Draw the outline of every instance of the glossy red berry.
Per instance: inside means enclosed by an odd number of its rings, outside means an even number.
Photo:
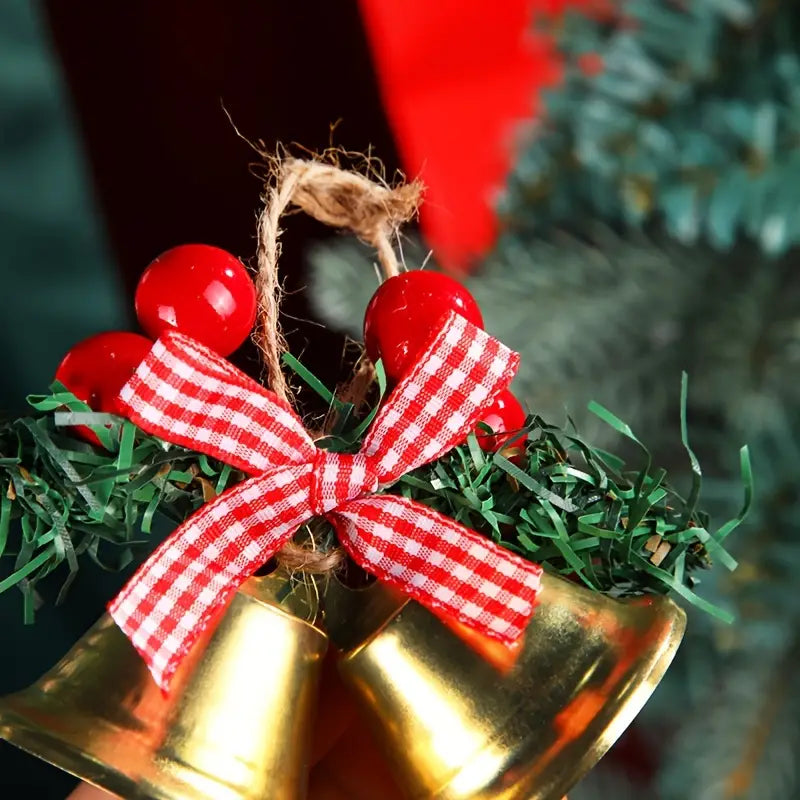
[[[128,332],[108,332],[92,336],[78,343],[66,355],[57,368],[55,379],[61,383],[80,400],[86,403],[95,411],[119,414],[118,396],[120,391],[152,347],[153,342],[144,336]],[[89,427],[78,426],[74,430],[93,444],[100,444],[99,439]]]
[[[509,390],[503,390],[496,398],[491,406],[483,412],[480,421],[492,429],[495,434],[488,434],[478,426],[475,431],[479,445],[484,451],[495,452],[501,449],[523,426],[527,416],[525,411],[519,402]]]
[[[222,356],[229,355],[246,341],[253,327],[256,313],[256,292],[252,279],[240,261],[228,252],[216,247],[200,244],[190,244],[173,248],[160,255],[147,268],[140,279],[135,296],[136,314],[144,331],[155,339],[168,329],[173,328],[200,341]]]
[[[447,275],[423,270],[413,270],[391,277],[382,284],[371,299],[365,314],[364,339],[368,355],[374,361],[381,358],[388,377],[397,382],[413,364],[448,311],[454,310],[479,327],[483,328],[483,319],[476,301],[463,285]]]

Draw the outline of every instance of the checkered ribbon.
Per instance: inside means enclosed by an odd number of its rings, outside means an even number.
[[[451,313],[421,358],[381,407],[358,455],[339,454],[318,450],[290,406],[202,345],[176,332],[160,338],[119,396],[127,416],[141,428],[168,441],[206,453],[253,476],[203,506],[163,542],[110,605],[109,612],[145,660],[157,683],[166,691],[176,667],[205,628],[215,620],[233,592],[313,516],[324,515],[333,526],[343,547],[357,563],[381,580],[395,586],[441,617],[457,620],[486,635],[511,643],[521,634],[532,612],[542,570],[448,518],[405,497],[374,494],[411,470],[438,457],[466,438],[496,394],[510,384],[519,356],[457,314]]]

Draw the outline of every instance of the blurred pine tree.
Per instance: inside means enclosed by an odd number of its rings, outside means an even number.
[[[48,387],[55,367],[72,343],[99,331],[128,326],[120,282],[105,240],[103,225],[96,210],[69,103],[58,64],[50,48],[46,28],[38,4],[23,0],[9,0],[0,7],[0,105],[3,115],[0,155],[0,269],[2,308],[0,330],[3,346],[0,362],[0,408],[7,412],[25,410],[24,394]]]
[[[771,800],[800,797],[798,716],[800,692],[791,679],[800,609],[794,587],[800,564],[800,381],[800,275],[794,267],[800,237],[800,19],[791,0],[757,3],[753,0],[620,0],[614,16],[567,16],[556,32],[565,63],[565,82],[547,96],[547,114],[519,158],[498,207],[505,232],[469,283],[483,309],[488,329],[522,353],[522,370],[514,389],[536,411],[551,417],[567,405],[573,414],[594,398],[625,418],[655,449],[671,470],[687,470],[683,452],[676,448],[679,370],[690,372],[690,434],[706,471],[723,477],[706,483],[705,501],[712,511],[738,502],[733,459],[742,440],[752,445],[760,499],[747,530],[732,545],[742,564],[736,574],[712,578],[704,593],[737,609],[739,623],[726,630],[695,614],[677,661],[638,724],[657,754],[660,767],[652,781],[619,775],[619,763],[602,764],[575,794],[579,800],[661,796],[665,800]],[[346,244],[314,253],[313,291],[318,312],[338,328],[356,334],[374,284],[366,252]],[[425,247],[414,241],[404,247],[408,266],[425,262]],[[587,419],[576,413],[586,434],[594,436]]]

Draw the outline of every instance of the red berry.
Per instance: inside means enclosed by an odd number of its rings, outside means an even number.
[[[141,335],[128,332],[108,332],[92,336],[80,342],[71,349],[63,359],[56,370],[55,379],[61,383],[80,400],[87,403],[94,411],[119,414],[118,394],[152,347],[152,341]],[[92,443],[99,445],[99,439],[89,427],[79,426],[73,430]]]
[[[492,405],[483,412],[480,422],[487,425],[494,431],[494,435],[485,433],[480,427],[476,428],[477,441],[484,451],[495,452],[501,449],[509,439],[513,438],[514,434],[522,428],[527,416],[525,411],[519,402],[510,391],[504,389],[495,399]],[[520,447],[524,443],[520,442]]]
[[[483,327],[483,319],[476,301],[462,284],[447,275],[415,269],[390,278],[377,289],[365,312],[364,339],[368,355],[374,361],[381,358],[388,377],[396,381],[412,366],[448,311],[456,311],[478,327]]]
[[[154,339],[171,328],[194,338],[226,357],[244,343],[253,328],[256,312],[256,294],[253,282],[246,269],[238,259],[226,251],[209,245],[192,244],[175,247],[158,256],[147,268],[140,279],[135,296],[136,313],[143,330]]]

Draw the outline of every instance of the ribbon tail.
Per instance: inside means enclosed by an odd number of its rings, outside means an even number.
[[[142,657],[156,682],[165,694],[176,670],[198,638],[215,622],[240,584],[275,553],[311,515],[309,504],[310,464],[279,469],[245,481],[203,506],[165,540],[135,574],[109,606],[109,613]]]
[[[456,619],[477,632],[507,644],[512,644],[522,635],[535,607],[542,571],[540,566],[525,560],[426,506],[402,497],[383,495],[368,497],[346,503],[328,516],[345,548],[354,560],[379,579],[394,586],[446,621]]]

